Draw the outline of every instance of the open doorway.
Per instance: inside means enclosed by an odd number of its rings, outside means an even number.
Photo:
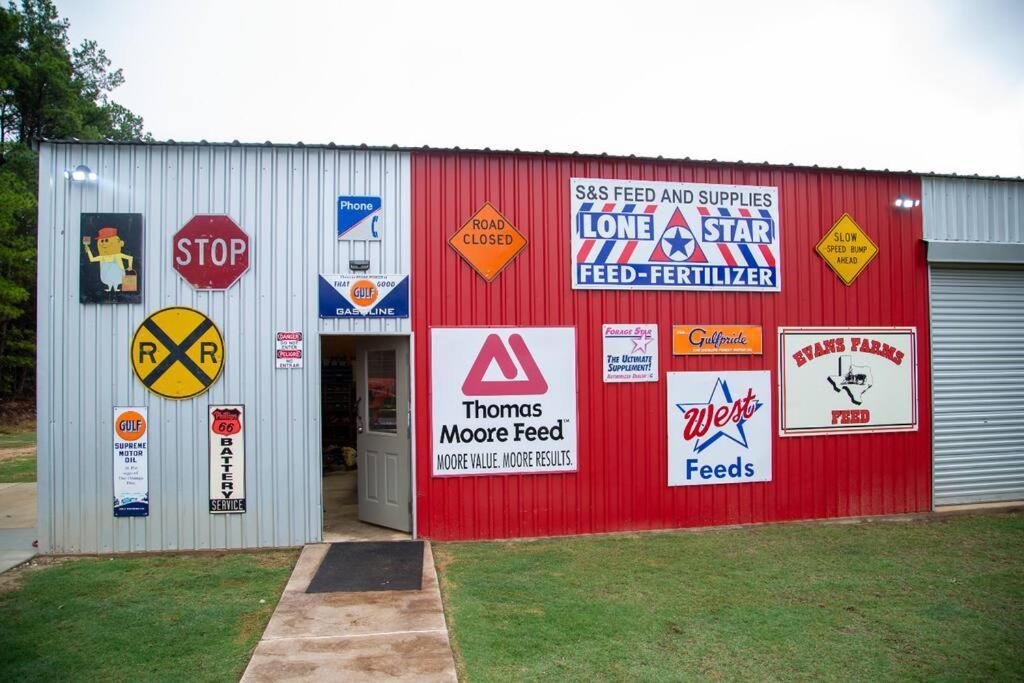
[[[409,538],[412,527],[411,484],[409,341],[406,336],[321,335],[321,354],[323,539],[327,542],[358,540],[380,540]]]

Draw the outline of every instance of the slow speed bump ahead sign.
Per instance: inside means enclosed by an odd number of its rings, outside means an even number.
[[[186,399],[202,394],[217,380],[223,367],[224,357],[224,343],[220,331],[208,317],[198,311],[183,307],[171,307],[157,311],[145,319],[136,331],[131,344],[131,361],[135,375],[153,393],[170,399]]]

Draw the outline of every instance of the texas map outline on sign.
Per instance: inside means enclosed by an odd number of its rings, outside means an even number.
[[[863,401],[863,395],[873,384],[873,379],[870,368],[865,365],[853,365],[852,356],[848,355],[839,356],[839,371],[837,375],[828,376],[828,380],[836,392],[841,393],[846,392],[852,402],[857,405],[861,405]]]

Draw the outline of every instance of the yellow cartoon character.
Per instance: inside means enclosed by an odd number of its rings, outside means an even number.
[[[90,246],[91,237],[86,236],[82,237],[83,245],[90,262],[100,262],[100,279],[107,287],[106,292],[121,291],[125,278],[125,273],[132,270],[135,257],[121,252],[125,243],[118,235],[116,227],[103,227],[97,233],[97,254],[93,255]]]

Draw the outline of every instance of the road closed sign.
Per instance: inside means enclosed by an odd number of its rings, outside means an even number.
[[[485,203],[450,239],[449,244],[479,275],[489,282],[494,280],[497,276],[527,245],[527,240],[508,219],[504,216],[489,202]]]
[[[132,367],[136,376],[149,391],[166,398],[187,399],[204,393],[219,377],[224,364],[224,343],[222,335],[210,318],[198,311],[183,307],[171,307],[157,311],[146,318],[138,328],[133,337],[130,350]]]
[[[432,422],[432,472],[436,476],[569,472],[577,470],[576,340],[574,327],[536,327],[532,328],[435,328],[431,330]]]
[[[250,261],[250,247],[248,235],[227,215],[196,215],[177,232],[173,239],[173,266],[180,275],[196,289],[205,290],[226,290],[248,270]]]

